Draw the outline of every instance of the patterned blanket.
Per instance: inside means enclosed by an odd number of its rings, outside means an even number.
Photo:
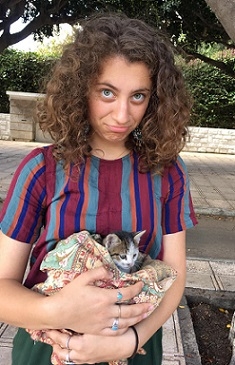
[[[159,305],[165,293],[170,287],[174,281],[177,275],[176,271],[160,260],[153,260],[147,255],[141,254],[142,263],[141,270],[130,274],[122,272],[115,266],[107,249],[95,241],[87,231],[81,231],[70,236],[66,239],[59,241],[54,250],[50,251],[45,257],[41,265],[41,270],[47,272],[47,279],[42,283],[35,285],[32,289],[45,295],[51,295],[62,288],[83,272],[102,266],[104,266],[113,273],[113,277],[108,281],[98,281],[94,284],[103,288],[117,289],[128,286],[140,281],[144,283],[143,289],[138,295],[128,302],[128,304],[146,302],[152,303],[155,309]],[[33,340],[45,342],[43,334],[47,331],[39,330],[28,330]],[[109,362],[110,365],[127,365],[127,359],[125,359]],[[53,358],[52,360],[54,365],[63,365],[59,359]],[[140,353],[145,353],[141,350]]]

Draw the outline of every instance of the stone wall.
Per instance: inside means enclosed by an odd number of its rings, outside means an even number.
[[[36,101],[44,95],[40,94],[6,91],[10,99],[10,114],[0,114],[0,140],[17,140],[43,142],[51,142],[50,136],[44,136],[36,122],[35,113]],[[202,127],[189,127],[190,139],[187,143],[184,151],[195,152],[222,153],[235,154],[235,129],[206,128]]]
[[[218,153],[235,154],[235,129],[206,128],[204,127],[189,127],[190,136],[190,140],[188,141],[184,150],[191,152],[199,152]]]
[[[10,134],[10,114],[6,114],[0,113],[0,139],[3,140],[9,140],[11,139]]]

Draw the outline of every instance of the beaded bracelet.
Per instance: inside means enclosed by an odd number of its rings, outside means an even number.
[[[128,359],[130,359],[134,358],[134,357],[136,354],[138,350],[139,344],[139,339],[137,331],[135,327],[133,326],[128,327],[131,328],[133,331],[135,335],[135,341],[136,339],[135,347],[133,353]]]

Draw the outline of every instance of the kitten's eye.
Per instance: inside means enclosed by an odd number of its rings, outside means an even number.
[[[102,91],[101,89],[101,96],[107,99],[110,99],[114,97],[114,95],[111,91],[107,89],[103,89]]]
[[[123,254],[124,255],[119,255],[119,257],[123,260],[127,259],[127,256]]]
[[[136,258],[137,256],[137,254],[135,254],[134,253],[133,258]]]

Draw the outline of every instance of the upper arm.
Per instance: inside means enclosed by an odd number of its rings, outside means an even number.
[[[174,268],[177,272],[182,274],[183,275],[187,274],[186,273],[186,233],[185,231],[181,231],[176,233],[165,235],[163,237],[163,261]]]
[[[22,282],[27,265],[31,249],[31,245],[13,239],[7,236],[0,231],[0,279],[4,278],[13,279]]]

